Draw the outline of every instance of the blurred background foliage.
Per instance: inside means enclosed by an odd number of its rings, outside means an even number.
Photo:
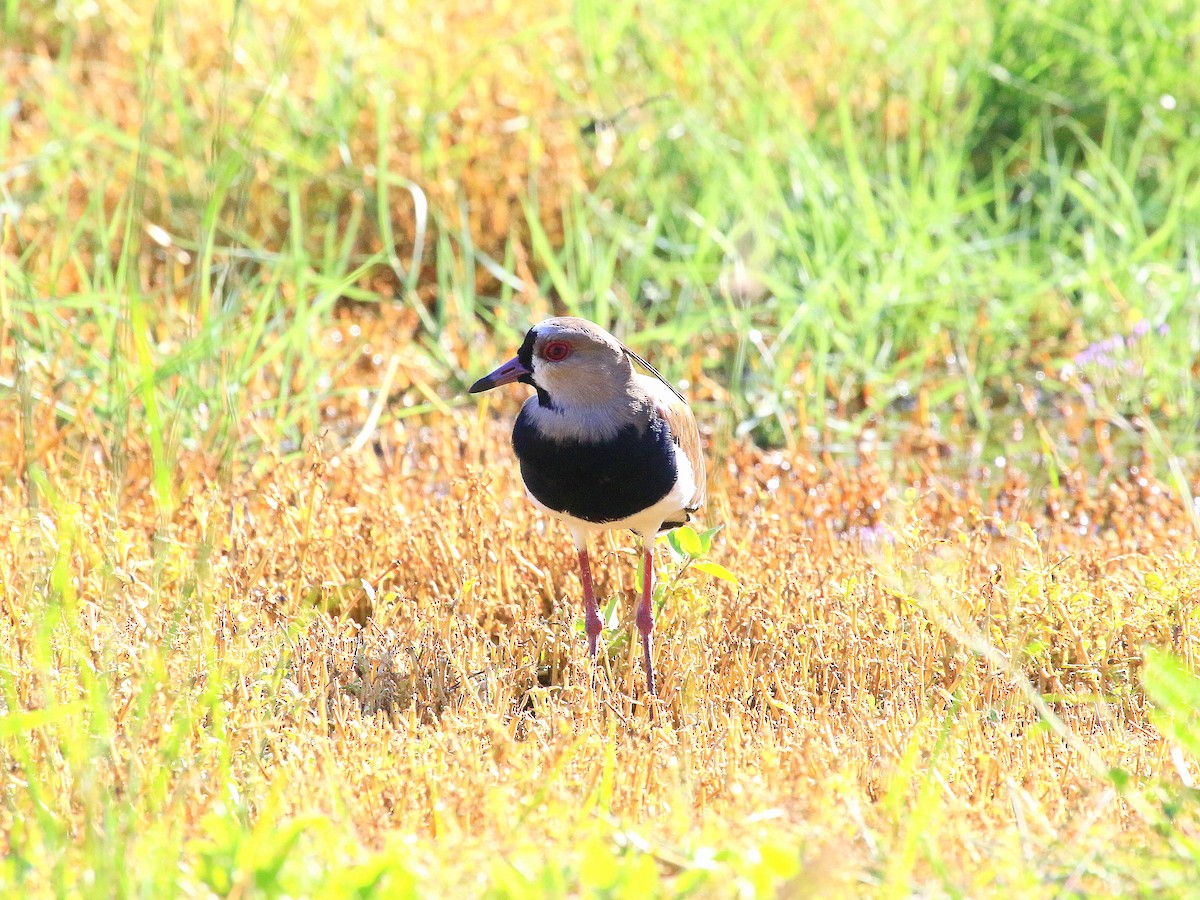
[[[1183,453],[1197,417],[1200,94],[1200,13],[1192,2],[909,0],[899,3],[379,2],[22,2],[5,3],[0,147],[6,323],[20,341],[4,345],[3,384],[57,402],[57,416],[91,417],[91,435],[116,447],[131,433],[160,435],[165,455],[181,440],[235,457],[272,434],[291,448],[319,428],[356,429],[391,357],[399,357],[385,421],[459,403],[464,384],[545,313],[579,313],[606,324],[688,386],[716,434],[750,433],[758,443],[837,447],[871,427],[912,420],[943,434],[959,427],[990,450],[1012,443],[1012,421],[1037,408],[1068,420],[1078,405],[1138,432],[1138,416],[1168,428]],[[1092,343],[1146,335],[1117,365],[1073,364]]]

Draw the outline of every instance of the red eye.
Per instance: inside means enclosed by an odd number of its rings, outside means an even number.
[[[543,349],[542,354],[545,359],[556,362],[561,361],[568,357],[572,350],[571,345],[564,341],[554,341],[547,344]]]

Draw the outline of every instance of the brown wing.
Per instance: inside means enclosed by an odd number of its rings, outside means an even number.
[[[657,413],[666,423],[673,440],[681,449],[691,464],[695,481],[695,491],[686,508],[690,513],[701,507],[706,499],[706,472],[698,427],[693,413],[683,395],[660,374],[656,369],[634,352],[625,347],[625,351],[636,366],[644,368],[648,376],[640,376],[640,382],[654,403]]]
[[[671,398],[671,402],[656,402],[656,407],[660,416],[667,424],[673,439],[691,463],[696,486],[691,500],[686,507],[689,512],[693,512],[703,506],[706,500],[706,473],[699,432],[695,418],[688,404],[677,396]]]

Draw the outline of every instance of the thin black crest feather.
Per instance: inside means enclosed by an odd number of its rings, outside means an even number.
[[[686,404],[687,400],[676,387],[661,374],[657,369],[638,354],[626,346],[622,344],[622,348],[631,361],[645,370],[650,375],[654,377],[667,386],[678,399]]]

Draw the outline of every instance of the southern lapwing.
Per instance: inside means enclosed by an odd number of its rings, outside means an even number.
[[[530,328],[516,356],[476,382],[469,390],[474,394],[516,381],[529,384],[537,393],[523,404],[513,431],[512,442],[527,491],[536,506],[568,526],[576,544],[584,597],[589,651],[594,660],[603,626],[593,588],[587,544],[589,534],[627,528],[641,536],[644,572],[636,620],[641,637],[649,692],[657,693],[652,660],[653,604],[653,543],[657,534],[682,525],[706,500],[706,478],[697,425],[686,400],[656,369],[602,328],[581,318],[556,316]]]

